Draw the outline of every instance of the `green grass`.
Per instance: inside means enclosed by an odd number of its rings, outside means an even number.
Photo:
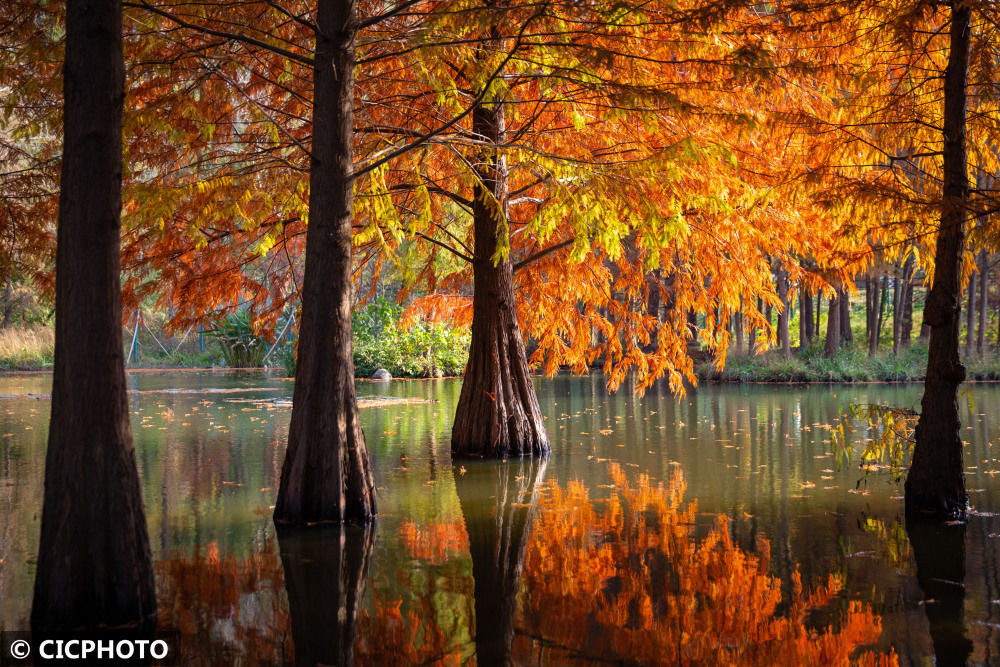
[[[901,382],[922,381],[925,375],[927,360],[927,349],[925,345],[916,344],[896,355],[887,350],[871,357],[861,350],[856,348],[843,348],[832,358],[823,357],[821,346],[810,347],[793,355],[791,359],[784,359],[780,352],[774,351],[759,355],[730,357],[722,371],[718,371],[710,364],[698,365],[696,372],[701,381],[740,382]],[[998,374],[998,360],[994,358],[973,361],[972,366]]]

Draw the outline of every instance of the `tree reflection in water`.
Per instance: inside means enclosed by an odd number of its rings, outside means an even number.
[[[374,529],[370,524],[362,527],[352,525],[304,526],[275,524],[287,593],[295,651],[295,664],[300,666],[325,665],[354,665],[354,647],[358,620],[368,576],[369,562],[374,541]]]
[[[841,579],[835,576],[806,593],[796,572],[791,589],[783,597],[780,578],[770,574],[769,543],[761,541],[752,553],[734,544],[726,519],[698,516],[696,501],[684,503],[685,480],[678,469],[667,483],[653,485],[644,474],[630,481],[617,464],[609,466],[613,484],[606,499],[596,499],[582,482],[543,483],[546,461],[465,463],[467,472],[454,478],[466,528],[457,520],[422,523],[410,516],[381,538],[401,541],[406,558],[386,557],[387,578],[368,580],[373,538],[370,530],[334,527],[279,534],[279,544],[264,538],[255,554],[245,559],[222,557],[214,546],[157,563],[162,628],[182,630],[186,664],[280,664],[295,663],[362,664],[458,664],[470,661],[469,631],[475,618],[476,661],[479,665],[620,662],[691,665],[738,664],[895,665],[898,656],[876,651],[882,622],[865,602],[843,600]],[[922,582],[955,576],[928,569],[914,542]],[[954,618],[955,601],[935,592],[945,603],[938,609]],[[475,585],[468,588],[468,553]]]
[[[466,461],[467,471],[455,477],[455,482],[468,534],[473,567],[476,627],[475,639],[477,663],[481,666],[506,665],[511,663],[519,584],[540,487],[547,464],[547,459],[525,457],[517,461]]]
[[[522,610],[514,656],[514,662],[585,662],[627,658],[634,662],[685,665],[730,664],[897,664],[897,655],[872,652],[881,632],[880,619],[859,601],[844,602],[838,595],[843,583],[836,576],[806,595],[795,572],[790,600],[782,601],[780,580],[769,573],[769,544],[761,542],[756,553],[746,553],[733,543],[725,518],[720,516],[702,538],[695,536],[696,502],[682,504],[685,484],[679,469],[666,484],[652,485],[644,474],[631,485],[620,467],[612,464],[613,491],[607,500],[591,500],[587,487],[576,481],[563,486],[551,482],[544,487],[525,559]],[[836,611],[837,605],[844,605],[835,628],[811,628],[808,617],[813,610]]]
[[[964,522],[950,522],[946,524],[931,520],[922,520],[918,517],[908,517],[906,527],[917,568],[917,579],[925,599],[924,604],[935,654],[935,664],[941,666],[966,665],[973,649],[973,643],[967,636],[964,623],[965,583],[965,548],[966,526]]]

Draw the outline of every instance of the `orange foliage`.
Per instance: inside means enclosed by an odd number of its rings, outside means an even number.
[[[810,627],[807,619],[811,610],[834,610],[843,583],[836,575],[806,595],[796,572],[790,598],[783,604],[780,580],[769,573],[769,547],[764,541],[756,554],[744,552],[732,541],[725,517],[719,517],[704,538],[696,538],[696,503],[683,504],[684,480],[679,472],[666,484],[652,485],[644,474],[632,486],[618,465],[611,466],[615,490],[600,509],[581,482],[571,482],[564,488],[551,481],[545,488],[526,554],[522,608],[524,633],[551,647],[553,661],[625,658],[638,662],[686,665],[721,664],[790,664],[837,665],[857,661],[863,664],[897,665],[895,653],[879,654],[865,649],[878,641],[881,631],[880,618],[859,601],[848,601],[835,626],[827,631]],[[539,651],[539,645],[521,640],[516,648],[523,656]]]

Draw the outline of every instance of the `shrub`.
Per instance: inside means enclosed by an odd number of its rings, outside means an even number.
[[[269,347],[267,340],[256,335],[251,322],[249,310],[244,308],[227,316],[218,326],[206,332],[220,343],[224,361],[229,368],[246,368],[263,366],[263,359]]]
[[[468,359],[469,333],[440,324],[419,322],[407,329],[400,328],[399,323],[402,307],[381,297],[356,311],[352,314],[353,356],[356,376],[368,378],[379,368],[387,369],[393,377],[436,377],[462,374]],[[286,346],[280,353],[279,359],[290,376],[295,374],[296,362],[294,346]]]

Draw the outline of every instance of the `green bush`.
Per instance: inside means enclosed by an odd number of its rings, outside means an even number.
[[[381,298],[356,311],[352,318],[355,372],[360,377],[369,377],[380,368],[386,369],[395,377],[439,377],[445,375],[460,375],[464,370],[468,358],[469,334],[440,324],[418,322],[406,330],[399,327],[399,318],[402,308]]]
[[[379,299],[355,311],[352,316],[353,354],[356,376],[366,378],[382,367],[395,377],[436,377],[462,374],[468,359],[469,334],[440,324],[418,322],[406,330],[399,326],[402,307],[383,298]],[[288,375],[294,375],[296,362],[294,348],[289,345],[282,350],[279,357]]]

